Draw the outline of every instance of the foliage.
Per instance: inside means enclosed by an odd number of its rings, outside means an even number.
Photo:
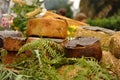
[[[57,59],[59,62],[59,60],[63,55],[64,51],[63,53],[63,48],[58,44],[51,40],[47,39],[42,39],[41,37],[41,39],[34,41],[30,43],[26,44],[21,48],[19,50],[18,54],[19,54],[26,50],[30,50],[34,51],[35,50],[39,50],[39,54],[40,53],[42,54],[37,56],[42,56],[42,61],[43,59],[45,63],[49,63],[52,64],[57,63]],[[50,58],[47,58],[48,57]]]
[[[114,16],[108,18],[98,19],[93,20],[89,19],[88,19],[87,23],[91,25],[92,26],[98,26],[110,29],[119,31],[120,29],[120,10],[117,15],[116,13]]]
[[[24,4],[20,5],[19,3],[15,3],[15,7],[12,8],[12,11],[18,16],[14,18],[13,22],[14,26],[13,24],[12,28],[15,29],[22,31],[25,31],[26,29],[27,21],[32,18],[27,18],[26,15],[28,13],[32,11],[34,11],[34,9],[39,8],[39,0],[34,0],[32,5]],[[36,16],[31,17],[33,18],[34,17]]]
[[[13,66],[22,70],[21,74],[23,74],[28,76],[30,77],[26,80],[48,80],[46,79],[51,80],[62,80],[60,76],[57,72],[57,71],[54,67],[50,66],[53,65],[58,64],[61,60],[64,52],[63,51],[62,47],[58,44],[53,41],[46,39],[42,39],[42,38],[39,40],[37,40],[30,43],[26,44],[19,50],[18,55],[26,50],[29,50],[33,52],[32,56],[31,57],[26,59],[26,58],[19,61],[18,61],[17,65]]]
[[[0,49],[0,61],[2,57],[7,54],[7,50],[3,49]]]
[[[74,37],[75,37],[75,33],[76,33],[78,27],[73,25],[68,27],[67,35],[68,39],[70,39]]]
[[[7,70],[3,70],[3,68],[0,68],[0,79],[3,80],[38,80],[67,80],[67,76],[68,76],[70,71],[72,71],[74,73],[75,70],[73,69],[78,68],[77,72],[76,70],[76,75],[72,74],[70,80],[101,80],[99,79],[108,80],[117,80],[117,77],[114,75],[109,73],[109,72],[104,66],[104,68],[100,66],[96,60],[92,58],[83,58],[85,57],[79,58],[68,58],[64,57],[64,51],[62,47],[60,45],[53,41],[48,39],[42,39],[41,37],[41,39],[33,41],[24,45],[24,46],[20,48],[18,54],[16,55],[25,54],[24,51],[31,51],[32,53],[30,57],[25,56],[17,60],[17,62],[13,64],[7,66],[14,68],[15,70],[19,70],[18,71],[16,74],[14,71],[6,69]],[[64,71],[61,71],[65,74],[61,75],[58,70],[65,65],[72,65]],[[4,79],[5,78],[7,79]]]
[[[97,60],[90,58],[92,59],[86,60],[83,58],[79,59],[79,61],[75,64],[78,65],[82,68],[82,69],[78,71],[78,75],[74,77],[74,80],[102,80],[100,79],[105,80],[116,80],[118,79],[114,76],[111,76],[109,72],[105,69],[101,67],[98,63],[98,62],[95,61]]]
[[[80,5],[80,11],[84,13],[90,18],[94,19],[97,18],[101,18],[113,16],[116,12],[117,14],[117,12],[120,8],[119,3],[120,5],[120,0],[108,0],[110,1],[106,0],[81,0]]]
[[[2,69],[5,67],[2,65],[0,65],[0,80],[23,80],[19,78],[19,79],[16,78],[20,77],[14,72],[8,69]]]
[[[5,30],[5,27],[1,26],[0,27],[0,31]]]

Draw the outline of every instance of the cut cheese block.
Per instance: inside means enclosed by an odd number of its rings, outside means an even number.
[[[53,19],[39,18],[34,18],[36,19],[32,19],[28,21],[27,30],[27,35],[30,36],[39,36],[53,38],[65,38],[67,35],[67,31],[68,27],[67,23],[63,20],[57,19]]]

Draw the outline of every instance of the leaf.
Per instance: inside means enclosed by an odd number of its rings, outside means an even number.
[[[23,77],[25,76],[21,75],[17,75],[17,76],[15,80],[23,80]]]

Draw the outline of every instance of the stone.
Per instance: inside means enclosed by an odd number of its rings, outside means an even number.
[[[0,31],[0,36],[4,38],[5,37],[23,37],[23,36],[22,32],[10,30],[3,30],[5,31]]]
[[[21,46],[25,44],[25,38],[23,38],[23,36],[22,32],[10,30],[3,30],[5,31],[0,31],[0,48],[3,48],[9,51],[18,51]]]
[[[17,51],[24,45],[26,41],[25,42],[25,38],[17,37],[7,37],[5,38],[4,39],[3,44],[3,48],[9,51]]]
[[[120,31],[116,32],[113,36],[111,36],[109,47],[110,52],[115,56],[115,57],[120,59]]]
[[[39,18],[34,18],[36,19],[32,19],[28,21],[27,30],[27,35],[30,36],[39,36],[53,38],[65,38],[67,35],[67,27],[68,29],[66,22],[65,24],[64,20],[55,19],[51,19]]]
[[[43,18],[53,19],[51,18],[63,20],[69,25],[67,26],[73,26],[71,25],[78,26],[88,26],[88,24],[75,20],[62,16],[49,11],[47,11],[45,15],[44,14]]]
[[[77,26],[75,27],[82,26],[87,26],[88,24],[78,21],[65,17],[49,11],[47,11],[44,16],[40,17],[42,16],[37,16],[37,18],[32,19],[28,21],[27,30],[27,35],[30,36],[40,36],[50,38],[60,38],[62,39],[67,37],[67,31],[69,26]]]
[[[24,56],[26,55],[22,54],[17,55],[17,51],[7,51],[7,54],[2,55],[1,58],[3,64],[13,64],[14,63],[21,58],[26,57]]]
[[[108,29],[97,27],[93,26],[95,27],[91,26],[80,26],[76,32],[75,38],[76,37],[91,37],[98,38],[100,41],[101,46],[108,47],[109,45],[110,37],[116,32]]]
[[[100,60],[102,56],[102,52],[100,44],[99,39],[90,37],[81,37],[83,38],[79,38],[68,41],[65,45],[65,56],[68,57],[72,57],[79,58],[83,56],[86,57],[93,57],[97,59],[98,60]]]

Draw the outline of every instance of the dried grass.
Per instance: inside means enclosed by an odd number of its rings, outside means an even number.
[[[100,62],[103,63],[110,65],[111,65],[111,70],[118,75],[118,76],[120,80],[120,59],[118,59],[112,55],[109,51],[103,51],[103,53],[102,58]]]
[[[80,70],[82,70],[82,69],[80,66],[76,67],[78,66],[69,65],[66,65],[62,66],[62,67],[58,69],[58,71],[60,74],[61,75],[65,77],[66,75],[66,80],[73,80],[71,79],[79,74],[76,73]]]
[[[77,37],[82,37],[80,36],[90,37],[94,37],[100,39],[101,46],[108,46],[108,45],[110,41],[110,35],[101,31],[97,31],[87,30],[81,28],[77,31],[76,36]]]

